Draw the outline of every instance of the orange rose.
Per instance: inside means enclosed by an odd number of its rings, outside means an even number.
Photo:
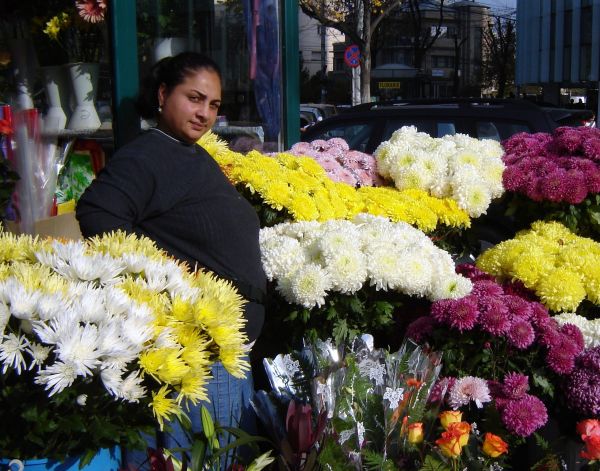
[[[581,457],[590,460],[600,460],[600,435],[596,435],[594,436],[586,436],[583,438],[586,448],[581,451]]]
[[[440,422],[444,429],[448,429],[449,424],[454,423],[461,422],[462,418],[462,412],[458,411],[445,411],[439,414]]]
[[[588,419],[579,422],[576,427],[577,433],[583,436],[600,436],[600,421],[595,419]]]
[[[449,432],[447,431],[442,433],[441,437],[435,442],[439,447],[442,454],[450,458],[454,459],[459,457],[461,453],[462,449],[460,442],[460,437],[455,433]]]
[[[487,455],[493,458],[496,458],[501,455],[508,451],[508,447],[507,443],[503,441],[500,437],[491,433],[486,433],[483,444],[483,452]]]
[[[448,425],[447,432],[455,434],[459,438],[459,442],[461,447],[466,445],[468,441],[471,429],[470,423],[466,422],[455,422]]]
[[[423,422],[417,422],[412,424],[408,425],[408,442],[412,444],[419,444],[424,441],[424,437]]]

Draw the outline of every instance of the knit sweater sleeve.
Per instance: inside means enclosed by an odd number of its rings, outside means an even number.
[[[141,220],[155,190],[155,179],[150,167],[144,163],[144,156],[125,152],[115,156],[108,166],[101,172],[84,193],[78,203],[76,214],[83,236],[88,237],[106,232],[121,229],[127,232],[134,232],[134,228],[137,222]]]

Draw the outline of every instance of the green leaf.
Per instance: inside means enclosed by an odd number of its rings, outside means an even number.
[[[89,450],[80,458],[79,466],[79,470],[80,469],[84,468],[87,464],[89,464],[97,453],[97,451]]]
[[[554,387],[547,378],[544,377],[537,373],[533,373],[533,381],[534,385],[538,386],[543,392],[545,394],[552,398],[554,397]]]
[[[191,456],[191,469],[195,471],[196,470],[200,470],[204,467],[206,455],[206,443],[202,440],[195,440],[192,445]]]
[[[419,471],[451,471],[451,468],[449,467],[443,462],[437,458],[431,455],[427,455],[424,461],[422,466]]]
[[[203,431],[207,439],[209,439],[214,436],[215,432],[214,422],[210,413],[205,406],[201,406],[201,419],[202,423]]]
[[[249,465],[246,471],[260,471],[267,466],[273,462],[275,458],[271,456],[271,451],[268,451],[257,458]]]

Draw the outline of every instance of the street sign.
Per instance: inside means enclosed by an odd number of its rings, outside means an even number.
[[[358,45],[354,44],[349,46],[345,49],[344,56],[344,61],[349,67],[354,68],[358,67],[360,64],[360,50]]]
[[[379,82],[378,84],[378,88],[381,89],[400,89],[401,87],[401,82],[393,81],[388,81],[386,82]]]

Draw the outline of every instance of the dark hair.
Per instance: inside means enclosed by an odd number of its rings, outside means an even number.
[[[212,71],[216,73],[221,81],[222,78],[219,66],[210,58],[202,54],[194,52],[184,52],[174,56],[166,57],[157,62],[152,68],[149,74],[142,82],[139,94],[136,103],[136,107],[138,112],[142,118],[156,118],[158,107],[158,90],[161,84],[165,84],[168,92],[183,82],[185,78],[195,71],[204,69]]]

